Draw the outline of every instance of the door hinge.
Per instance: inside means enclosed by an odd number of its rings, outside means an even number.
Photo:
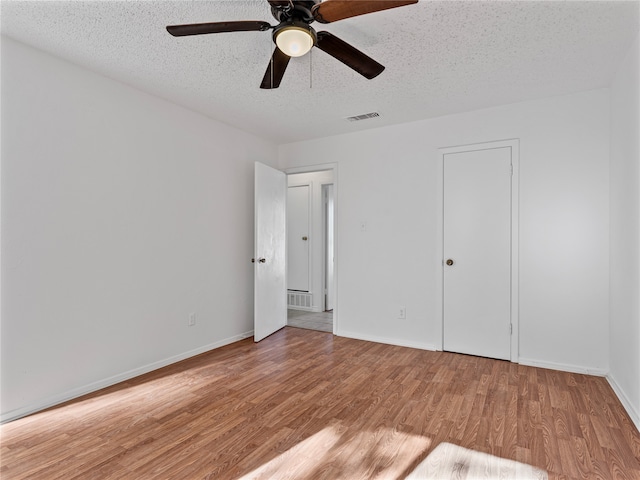
[[[510,324],[510,333],[512,336],[513,332],[513,324]]]
[[[511,174],[513,177],[513,164],[510,165],[511,169]]]

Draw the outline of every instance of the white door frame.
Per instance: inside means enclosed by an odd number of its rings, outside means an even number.
[[[510,361],[517,364],[519,357],[519,236],[519,139],[509,139],[499,141],[440,148],[438,152],[437,175],[437,198],[436,257],[433,262],[436,267],[436,293],[438,300],[436,310],[436,318],[440,319],[438,326],[439,350],[443,350],[444,344],[444,240],[444,155],[449,154],[500,148],[511,147],[511,158],[513,171],[511,186],[511,323],[512,327]]]
[[[324,234],[322,240],[322,251],[323,255],[322,270],[323,302],[323,309],[327,311],[327,298],[331,298],[331,305],[335,304],[334,300],[332,296],[334,292],[333,285],[334,271],[335,265],[334,261],[333,248],[335,248],[335,243],[333,233],[333,227],[335,224],[335,207],[333,198],[334,196],[334,183],[321,183],[322,210],[322,219]],[[328,285],[327,273],[329,261],[328,254],[328,240],[327,242],[328,231],[327,227],[328,223],[328,210],[327,197],[328,187],[331,187],[331,215],[333,219],[332,226],[332,234],[331,239],[332,249],[331,262],[332,266],[331,271],[331,283]]]
[[[334,196],[334,273],[333,296],[334,307],[333,312],[333,335],[337,334],[339,318],[338,309],[338,264],[338,247],[337,243],[338,233],[337,221],[338,213],[338,163],[328,163],[299,167],[294,167],[283,170],[288,175],[302,173],[309,173],[332,170],[334,190],[333,194]]]

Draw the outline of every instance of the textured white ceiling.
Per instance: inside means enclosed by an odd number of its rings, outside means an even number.
[[[554,96],[608,86],[615,71],[639,29],[639,1],[421,1],[417,4],[349,19],[327,25],[313,24],[317,31],[326,30],[342,38],[386,66],[384,73],[369,81],[318,49],[312,49],[312,55],[292,59],[279,90],[261,90],[259,86],[273,49],[270,32],[240,32],[175,38],[166,33],[165,25],[236,20],[264,20],[276,25],[266,0],[134,1],[1,1],[1,33],[125,83],[281,144],[548,96]],[[344,118],[374,111],[380,112],[380,118],[350,123]]]

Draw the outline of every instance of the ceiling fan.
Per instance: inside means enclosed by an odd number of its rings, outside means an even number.
[[[264,21],[237,21],[176,25],[166,27],[170,34],[177,37],[182,36],[243,31],[260,31],[273,30],[272,38],[277,45],[259,88],[268,89],[279,88],[290,58],[305,55],[314,46],[329,54],[368,79],[372,79],[381,73],[385,67],[354,47],[337,37],[326,31],[317,32],[309,25],[315,21],[325,24],[356,16],[417,3],[417,0],[267,0],[271,7],[271,13],[279,23],[275,27]]]

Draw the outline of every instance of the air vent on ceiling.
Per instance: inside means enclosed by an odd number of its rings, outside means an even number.
[[[347,117],[346,120],[353,122],[360,121],[373,118],[380,117],[380,114],[377,112],[370,112],[372,113],[368,113],[355,116]]]

